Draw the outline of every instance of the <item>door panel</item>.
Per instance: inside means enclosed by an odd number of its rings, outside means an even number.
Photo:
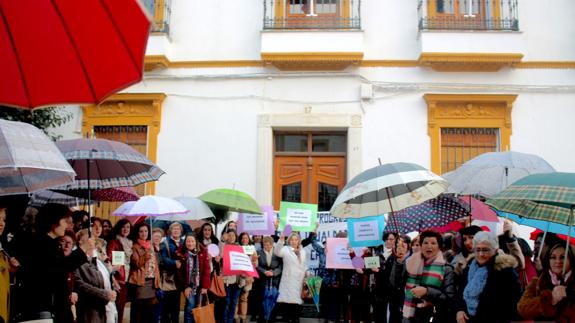
[[[274,164],[274,207],[277,210],[281,201],[293,201],[298,197],[302,198],[297,202],[318,204],[320,211],[329,211],[338,194],[345,184],[345,157],[275,157]]]
[[[286,201],[295,202],[303,202],[307,200],[308,192],[308,182],[306,157],[276,157],[274,161],[274,207],[277,211],[279,208],[279,203],[284,197]],[[298,194],[301,200],[297,201]]]

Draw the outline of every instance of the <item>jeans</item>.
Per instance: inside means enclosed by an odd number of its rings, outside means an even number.
[[[198,296],[198,295],[191,294],[189,298],[186,298],[185,308],[184,313],[184,322],[187,323],[195,323],[194,318],[192,313],[192,309],[195,308],[197,302]]]
[[[226,285],[226,300],[224,312],[223,323],[234,323],[234,317],[236,308],[240,294],[242,290],[237,284]]]

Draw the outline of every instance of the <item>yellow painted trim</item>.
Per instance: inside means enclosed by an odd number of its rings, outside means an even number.
[[[82,106],[83,113],[82,128],[82,133],[86,136],[90,136],[94,126],[127,125],[144,125],[148,126],[147,157],[156,164],[157,156],[158,136],[161,124],[162,104],[167,95],[160,93],[124,93],[122,94],[116,94],[111,96],[99,105],[94,105]],[[155,182],[151,182],[146,184],[146,194],[153,195],[155,191]]]
[[[167,68],[172,64],[169,60],[165,55],[146,55],[144,61],[144,70],[147,71],[151,71],[157,69],[163,69]]]
[[[426,94],[423,96],[428,106],[428,135],[430,136],[431,148],[431,170],[437,174],[441,174],[441,128],[499,128],[501,150],[510,150],[510,137],[512,133],[512,122],[511,115],[513,103],[518,95],[470,94]]]
[[[299,52],[297,53],[261,53],[261,57],[266,64],[273,65],[281,70],[340,70],[345,68],[352,64],[357,65],[360,63],[363,57],[363,53],[359,52],[336,52]]]
[[[266,63],[262,60],[226,60],[204,61],[170,61],[165,55],[149,55],[145,57],[145,71],[164,68],[217,68],[240,67],[265,67]],[[575,61],[521,61],[512,65],[513,68],[524,69],[575,69]],[[414,67],[423,66],[419,60],[362,60],[357,64],[361,67]],[[293,53],[296,55],[301,53]]]
[[[575,61],[524,61],[514,65],[515,68],[528,69],[575,69]]]
[[[429,67],[437,71],[446,71],[450,72],[461,71],[483,71],[488,72],[497,71],[503,67],[511,67],[520,62],[523,57],[523,54],[515,53],[456,53],[422,52],[418,60],[420,65]]]

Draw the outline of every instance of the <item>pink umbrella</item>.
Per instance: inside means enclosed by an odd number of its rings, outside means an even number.
[[[472,219],[477,220],[481,220],[489,222],[498,222],[498,217],[496,212],[492,210],[489,206],[479,200],[474,198],[470,196],[460,196],[459,200],[461,204],[465,209],[469,210],[471,203],[471,215]]]

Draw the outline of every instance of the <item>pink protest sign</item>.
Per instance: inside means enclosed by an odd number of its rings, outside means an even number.
[[[259,278],[259,276],[253,265],[251,261],[250,256],[246,255],[242,246],[236,245],[225,244],[223,250],[223,276],[239,275],[243,275],[242,274],[254,277]]]
[[[326,268],[345,269],[354,269],[350,256],[348,248],[349,242],[348,238],[329,238],[325,241],[327,242],[326,249]]]
[[[262,206],[261,209],[263,214],[257,214],[239,213],[238,218],[238,233],[245,232],[249,233],[251,235],[271,235],[275,233],[275,228],[274,223],[276,217],[272,206]]]

